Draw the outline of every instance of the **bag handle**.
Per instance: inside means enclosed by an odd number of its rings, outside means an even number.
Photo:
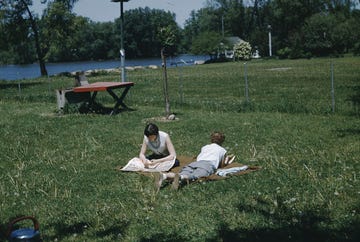
[[[32,220],[35,232],[36,231],[40,230],[39,229],[39,224],[38,222],[34,217],[30,216],[21,216],[23,217],[19,217],[10,222],[8,226],[8,230],[7,237],[9,237],[12,231],[14,225],[19,222],[25,220],[30,219],[28,220]]]

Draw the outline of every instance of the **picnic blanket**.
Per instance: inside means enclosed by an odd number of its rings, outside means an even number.
[[[174,166],[176,157],[172,161],[167,161],[155,164],[148,167],[145,167],[145,166],[139,157],[133,157],[124,167],[118,168],[122,171],[144,172],[163,172],[168,171]]]
[[[230,164],[229,164],[224,167],[217,169],[216,173],[213,174],[207,177],[203,177],[198,179],[197,181],[221,180],[226,179],[232,176],[237,176],[249,173],[261,169],[261,167],[257,166],[246,165],[246,169],[244,169],[245,165],[235,161]],[[170,171],[176,173],[180,172],[181,169],[185,166],[196,160],[196,157],[182,156],[178,157],[178,158],[180,162],[180,166],[172,168]],[[228,169],[233,169],[233,168],[237,169],[238,168],[242,168],[235,172],[227,175],[228,176],[221,176],[218,171],[224,171]]]
[[[228,178],[232,176],[236,176],[246,174],[261,169],[261,167],[257,166],[246,165],[239,163],[235,161],[230,164],[229,164],[224,167],[217,169],[216,173],[209,176],[198,179],[198,181],[215,180],[220,180]],[[180,162],[180,166],[174,167],[169,170],[170,172],[179,173],[183,167],[187,165],[196,160],[196,157],[186,156],[178,156],[177,158]],[[156,170],[152,170],[148,169],[144,171],[142,170],[134,171],[141,174],[148,175],[152,172],[159,172]],[[126,166],[119,166],[115,168],[115,169],[119,171],[129,171],[129,167],[125,168]]]

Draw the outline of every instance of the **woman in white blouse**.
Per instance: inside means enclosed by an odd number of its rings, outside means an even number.
[[[169,168],[179,165],[179,161],[176,158],[176,152],[169,135],[165,132],[161,131],[160,132],[158,126],[152,123],[146,125],[144,132],[144,137],[142,145],[140,152],[139,157],[142,161],[146,167],[155,167],[161,163],[163,163],[164,166],[166,162]],[[153,152],[151,155],[145,156],[148,149]]]

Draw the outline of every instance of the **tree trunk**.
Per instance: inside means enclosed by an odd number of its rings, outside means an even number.
[[[164,48],[162,48],[161,51],[162,62],[163,67],[164,81],[163,86],[165,102],[165,110],[166,116],[167,118],[170,114],[170,104],[168,90],[168,85],[167,72],[166,61],[166,57],[164,52]]]
[[[38,61],[39,61],[40,69],[41,76],[47,76],[48,74],[46,68],[43,52],[42,51],[40,45],[39,35],[37,25],[35,19],[34,19],[30,10],[28,6],[25,1],[21,0],[25,7],[26,5],[26,10],[29,16],[30,24],[31,22],[31,27],[34,33],[35,43],[36,50]]]

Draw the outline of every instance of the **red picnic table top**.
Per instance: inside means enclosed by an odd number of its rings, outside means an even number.
[[[109,89],[113,89],[123,87],[132,86],[135,84],[132,82],[95,82],[97,83],[93,83],[86,85],[73,88],[73,91],[76,92],[89,92],[102,91],[106,91]]]

